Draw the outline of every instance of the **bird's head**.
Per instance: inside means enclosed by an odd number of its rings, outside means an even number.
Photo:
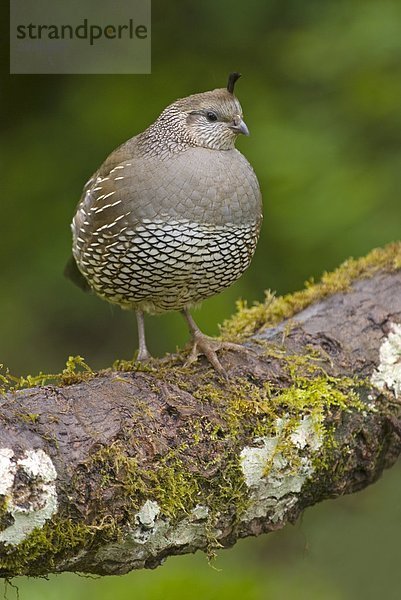
[[[158,119],[160,125],[164,123],[177,140],[193,146],[219,150],[225,150],[232,149],[239,134],[249,135],[249,131],[243,119],[241,106],[234,94],[234,85],[241,74],[232,72],[229,77],[227,87],[192,95],[178,100],[166,108]]]

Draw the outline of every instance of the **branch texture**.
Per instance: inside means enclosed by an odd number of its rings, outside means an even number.
[[[224,382],[203,360],[187,368],[180,354],[150,363],[146,369],[134,363],[98,374],[69,372],[59,383],[9,391],[0,396],[0,572],[3,577],[71,571],[104,574],[121,574],[137,568],[158,566],[166,556],[233,545],[238,538],[275,530],[296,519],[306,507],[324,499],[354,492],[375,481],[400,454],[401,334],[401,245],[397,245],[347,266],[354,274],[345,281],[344,266],[315,286],[285,299],[270,300],[266,305],[242,311],[225,330],[233,332],[235,319],[248,334],[243,340],[248,352],[222,354],[221,359],[230,379]],[[286,307],[278,315],[277,306]]]

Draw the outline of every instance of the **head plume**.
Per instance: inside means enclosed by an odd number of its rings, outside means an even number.
[[[242,75],[238,72],[233,72],[229,74],[229,76],[227,86],[227,91],[232,94],[234,93],[234,87],[236,82],[241,76]]]

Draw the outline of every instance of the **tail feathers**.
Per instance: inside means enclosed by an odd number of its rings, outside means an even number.
[[[64,276],[71,280],[73,283],[86,292],[90,291],[91,289],[87,281],[79,270],[76,262],[73,256],[71,256],[68,261],[64,269]]]

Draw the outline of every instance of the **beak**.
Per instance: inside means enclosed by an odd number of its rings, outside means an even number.
[[[250,135],[248,128],[244,121],[239,116],[234,119],[232,123],[229,127],[237,134],[242,134],[248,136]]]

